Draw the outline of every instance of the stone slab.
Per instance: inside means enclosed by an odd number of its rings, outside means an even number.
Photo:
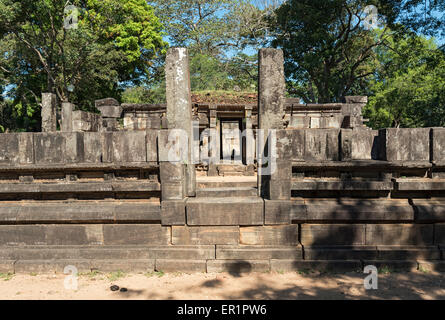
[[[298,245],[298,225],[281,225],[279,226],[267,226],[245,227],[240,227],[240,243],[246,245]]]
[[[189,199],[186,204],[187,220],[187,224],[192,225],[262,225],[264,222],[264,204],[262,198],[252,197],[248,197],[244,198],[199,198]]]
[[[270,272],[270,264],[269,260],[207,260],[207,273],[216,273],[227,272],[231,274],[236,274],[254,272]]]
[[[233,226],[214,226],[200,227],[172,226],[172,245],[212,245],[219,244],[223,245],[238,244],[240,235],[239,227]]]

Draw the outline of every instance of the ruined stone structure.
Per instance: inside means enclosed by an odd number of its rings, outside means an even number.
[[[173,47],[166,56],[167,105],[121,105],[112,98],[95,102],[102,115],[75,111],[75,106],[66,102],[62,105],[60,131],[56,132],[57,120],[54,96],[45,93],[42,107],[43,133],[0,133],[0,272],[25,272],[62,271],[66,265],[75,265],[80,272],[96,269],[104,271],[147,271],[151,270],[197,272],[283,271],[309,269],[359,270],[365,265],[386,265],[399,269],[433,268],[437,270],[445,269],[442,251],[445,244],[445,128],[393,129],[372,130],[364,126],[361,111],[367,100],[363,97],[346,97],[343,104],[302,105],[296,99],[284,99],[283,55],[279,50],[263,49],[259,51],[259,105],[191,104],[187,50]],[[172,159],[171,150],[183,145],[190,146],[184,156]],[[225,136],[226,129],[248,130],[244,137]],[[263,153],[275,156],[276,166],[269,172],[269,162],[257,155]],[[276,141],[261,150],[255,140]],[[191,133],[189,137],[172,134],[175,128]],[[214,161],[205,163],[201,156],[196,157],[197,149]],[[209,128],[218,134],[205,135]]]

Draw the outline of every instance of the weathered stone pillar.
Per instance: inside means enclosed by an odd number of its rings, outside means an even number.
[[[100,111],[102,119],[101,128],[102,131],[119,131],[119,124],[117,119],[121,117],[123,109],[117,100],[110,98],[98,100],[95,101],[95,107]]]
[[[368,96],[347,96],[342,98],[343,103],[347,104],[342,108],[342,113],[344,114],[346,113],[349,117],[349,128],[365,127],[366,126],[362,123],[366,120],[362,116],[362,110],[366,105],[368,101]]]
[[[209,105],[209,122],[210,132],[208,140],[209,152],[208,176],[218,176],[217,165],[216,165],[218,161],[220,156],[219,151],[220,150],[219,145],[220,141],[219,140],[219,136],[217,130],[217,105]]]
[[[167,116],[169,129],[183,129],[188,136],[188,153],[186,163],[185,177],[186,183],[186,196],[194,196],[196,192],[196,178],[195,165],[192,161],[192,148],[194,144],[193,138],[192,115],[191,90],[188,53],[186,48],[170,48],[167,53],[165,70],[166,75]]]
[[[41,112],[42,124],[42,132],[57,132],[57,98],[55,94],[51,93],[42,93],[42,108]]]
[[[72,132],[73,130],[73,118],[74,104],[67,102],[63,102],[62,105],[62,118],[61,131],[64,132]]]
[[[267,156],[264,160],[258,155],[258,187],[260,195],[266,199],[275,200],[289,200],[291,195],[290,184],[292,174],[292,164],[280,150],[286,150],[285,146],[280,146],[286,143],[286,133],[283,129],[284,125],[283,121],[285,114],[285,88],[283,52],[280,50],[267,48],[259,50],[259,95],[258,102],[259,130],[258,135],[262,135],[262,139],[258,137],[259,154],[265,153]],[[265,145],[260,144],[265,141]]]

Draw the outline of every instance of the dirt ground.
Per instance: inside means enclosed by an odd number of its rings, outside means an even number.
[[[104,274],[93,273],[87,274],[80,274],[77,280],[78,290],[66,290],[64,284],[65,275],[61,274],[43,275],[9,275],[1,274],[0,279],[0,299],[7,300],[27,300],[80,299],[85,300],[120,299],[195,299],[199,300],[242,299],[445,299],[445,274],[420,272],[380,274],[378,280],[378,290],[365,290],[363,285],[365,274],[355,273],[337,274],[315,273],[304,274],[300,273],[253,273],[245,275],[234,275],[225,273],[215,274],[166,274],[160,273],[138,274],[125,274],[116,272]],[[127,288],[127,292],[113,291],[109,290],[111,285]]]

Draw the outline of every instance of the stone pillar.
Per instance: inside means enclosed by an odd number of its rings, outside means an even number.
[[[365,127],[364,122],[367,120],[363,119],[362,112],[363,107],[365,107],[368,101],[368,96],[347,96],[342,98],[343,102],[347,105],[342,108],[342,113],[344,114],[346,113],[349,117],[349,128]]]
[[[95,100],[95,107],[100,111],[102,119],[101,128],[102,131],[119,131],[119,125],[118,120],[122,115],[123,110],[118,101],[112,98],[105,98],[107,99]]]
[[[72,132],[73,130],[73,117],[74,105],[71,103],[67,102],[63,102],[62,105],[62,118],[61,131],[64,132]]]
[[[259,50],[259,85],[258,83],[259,93],[258,101],[259,105],[258,111],[259,121],[259,128],[264,130],[273,129],[283,129],[283,121],[285,114],[285,95],[284,62],[282,50],[267,48]]]
[[[55,94],[49,93],[42,93],[42,108],[41,112],[42,124],[42,132],[57,132],[57,98]]]
[[[245,138],[244,145],[244,152],[245,162],[248,167],[248,172],[254,174],[254,170],[255,148],[255,140],[253,131],[252,114],[253,105],[245,105],[245,131],[244,140]]]
[[[166,74],[167,117],[169,129],[180,129],[185,131],[188,136],[188,153],[185,173],[186,185],[186,196],[194,196],[196,192],[196,178],[195,165],[192,161],[192,148],[194,144],[193,140],[192,115],[191,90],[188,53],[187,48],[170,48],[167,53],[165,70]]]
[[[208,140],[209,154],[208,176],[218,176],[217,165],[216,165],[219,160],[219,153],[220,149],[219,145],[220,141],[219,140],[219,136],[217,130],[217,105],[209,105],[209,122],[210,134]]]
[[[259,130],[258,135],[262,134],[264,139],[258,138],[259,142],[260,154],[267,150],[268,159],[262,159],[258,155],[258,188],[260,195],[266,199],[275,200],[290,200],[291,195],[290,184],[292,176],[292,167],[291,162],[286,157],[286,153],[279,151],[287,149],[281,144],[286,144],[289,140],[286,136],[283,120],[285,116],[285,88],[283,52],[280,50],[267,48],[259,50],[259,95],[258,102]],[[267,143],[260,146],[261,140]]]

